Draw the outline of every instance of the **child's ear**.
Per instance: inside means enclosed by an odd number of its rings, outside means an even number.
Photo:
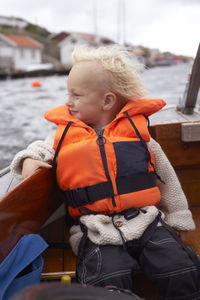
[[[117,100],[117,98],[115,94],[111,92],[107,93],[104,96],[103,110],[110,110],[115,104]]]

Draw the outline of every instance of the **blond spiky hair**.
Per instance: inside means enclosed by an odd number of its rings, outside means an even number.
[[[74,48],[72,55],[72,60],[74,64],[85,61],[92,61],[101,63],[104,69],[108,72],[110,80],[109,86],[112,91],[113,92],[118,94],[124,98],[134,100],[143,97],[145,92],[140,76],[140,70],[141,66],[129,51],[124,47],[117,45],[108,46],[96,48],[89,48],[84,45],[79,45]]]

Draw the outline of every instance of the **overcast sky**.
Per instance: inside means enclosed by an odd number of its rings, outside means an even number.
[[[198,46],[200,38],[200,0],[47,0],[0,0],[0,15],[21,17],[28,21],[44,27],[52,32],[67,31],[73,31],[93,33],[108,37],[117,42],[128,42],[134,45],[141,45],[153,48],[158,48],[162,51],[170,51],[176,54],[195,56]]]

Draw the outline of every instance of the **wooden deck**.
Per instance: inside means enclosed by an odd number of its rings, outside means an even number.
[[[179,111],[177,111],[175,106],[167,106],[165,109],[165,106],[162,110],[151,116],[150,117],[150,124],[153,126],[159,124],[171,124],[185,122],[193,122],[199,120],[200,120],[200,107],[196,107],[193,113],[194,114],[184,114]]]

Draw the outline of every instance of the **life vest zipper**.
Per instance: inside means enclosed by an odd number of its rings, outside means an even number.
[[[109,182],[111,183],[113,195],[112,196],[112,203],[115,208],[116,204],[114,197],[114,192],[112,182],[109,173],[107,161],[106,155],[105,148],[104,144],[106,143],[106,139],[104,135],[103,137],[104,130],[100,130],[102,131],[96,131],[96,133],[98,137],[96,141],[99,147],[102,160],[102,161],[104,168],[106,176]]]

